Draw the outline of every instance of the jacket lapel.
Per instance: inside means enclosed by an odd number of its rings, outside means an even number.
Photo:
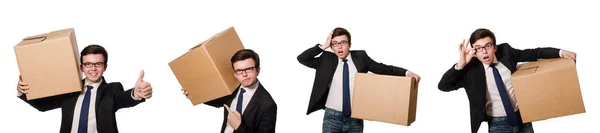
[[[250,111],[248,110],[254,110],[258,107],[261,97],[262,94],[264,90],[263,86],[259,83],[259,85],[256,91],[251,98],[245,110],[243,111],[242,116],[242,117],[246,116],[246,117],[250,115],[245,115],[248,113],[245,113]]]
[[[108,83],[107,85],[105,78],[104,80],[104,77],[102,77],[102,82],[97,89],[98,89],[96,93],[97,93],[96,95],[96,99],[95,103],[96,101],[95,105],[97,106],[99,105],[99,101],[101,101],[103,94],[108,87]]]
[[[357,55],[356,52],[352,51],[351,52],[351,57],[355,67],[356,67],[357,71],[360,72],[362,71],[365,66],[363,66],[363,64]]]

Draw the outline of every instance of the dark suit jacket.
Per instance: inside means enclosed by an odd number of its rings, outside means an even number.
[[[136,101],[131,97],[132,89],[124,91],[122,84],[118,82],[108,83],[105,82],[104,77],[102,77],[103,81],[99,86],[97,91],[95,107],[96,115],[97,129],[99,133],[118,133],[117,125],[115,116],[115,112],[119,109],[135,106],[145,100]],[[27,101],[26,99],[26,95],[21,95],[19,98],[23,100],[35,108],[42,112],[58,108],[61,108],[62,114],[61,126],[60,133],[70,133],[71,131],[73,119],[73,115],[77,99],[81,92],[74,92],[76,93],[71,93],[55,96]]]
[[[316,69],[315,77],[314,81],[311,95],[307,111],[307,115],[315,111],[325,108],[325,104],[327,99],[332,79],[338,65],[339,59],[334,53],[322,50],[318,45],[310,48],[300,54],[297,58],[300,63],[306,66],[311,68]],[[401,76],[405,76],[407,70],[403,68],[393,66],[380,63],[373,60],[367,55],[365,51],[361,50],[350,51],[352,60],[356,68],[359,73],[363,73],[372,72],[378,74],[392,75]],[[314,57],[320,54],[322,54],[318,57]]]
[[[271,96],[260,83],[257,89],[251,98],[247,106],[242,114],[242,121],[238,129],[233,132],[235,133],[274,133],[275,131],[277,109],[277,105]],[[215,107],[222,107],[224,103],[231,107],[231,101],[235,98],[240,86],[238,86],[236,90],[230,95],[225,96],[205,103],[207,105]],[[227,125],[227,121],[228,111],[224,108],[224,119],[222,124],[221,133],[223,133]],[[233,110],[236,107],[232,107]]]
[[[442,91],[452,91],[464,87],[468,97],[470,105],[471,127],[473,133],[477,132],[481,123],[486,117],[486,96],[487,86],[484,68],[482,62],[476,58],[472,58],[470,62],[460,70],[456,70],[453,65],[443,76],[437,87]],[[513,73],[516,71],[516,66],[518,62],[536,61],[543,58],[556,58],[560,57],[559,53],[560,49],[550,48],[541,48],[520,50],[512,48],[509,44],[505,43],[497,45],[497,50],[495,54],[496,58]]]

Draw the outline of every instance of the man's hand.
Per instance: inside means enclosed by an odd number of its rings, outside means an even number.
[[[561,57],[569,59],[576,61],[576,53],[570,51],[564,50],[562,50],[561,53]]]
[[[227,109],[228,113],[227,123],[231,126],[236,130],[237,130],[241,123],[241,114],[235,110],[232,111],[228,106],[224,104],[224,107]]]
[[[459,47],[460,59],[458,63],[456,65],[457,68],[462,69],[465,65],[469,63],[472,58],[473,57],[475,56],[475,52],[474,49],[469,46],[469,42],[466,40],[462,40],[464,41],[460,43]]]
[[[185,98],[189,99],[189,95],[188,97],[189,93],[190,92],[186,92],[188,91],[184,88],[183,88],[180,90],[184,92],[182,93],[187,97]]]
[[[144,73],[143,69],[140,73],[139,77],[136,82],[134,90],[134,99],[139,100],[143,99],[141,98],[148,99],[152,97],[152,88],[149,82],[143,81]]]
[[[411,77],[415,78],[415,79],[417,83],[418,84],[421,78],[420,76],[410,71],[409,70],[406,76],[407,77]]]
[[[19,80],[17,88],[18,92],[22,93],[23,94],[27,94],[29,90],[29,87],[27,83],[23,81],[22,77],[23,76],[19,75]]]
[[[319,47],[324,50],[325,50],[331,46],[331,40],[333,32],[334,31],[331,31],[328,36],[327,39],[327,40],[324,44]]]

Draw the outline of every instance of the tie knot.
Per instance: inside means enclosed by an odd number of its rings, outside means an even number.
[[[345,64],[348,60],[346,59],[342,59],[342,60]]]
[[[496,63],[492,63],[491,62],[490,67],[494,67],[498,64]]]
[[[89,90],[93,89],[93,86],[87,85],[86,86],[87,90]]]
[[[240,88],[240,93],[242,94],[246,92],[247,91],[243,88]]]

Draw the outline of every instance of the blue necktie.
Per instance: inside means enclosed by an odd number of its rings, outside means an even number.
[[[342,110],[343,116],[347,117],[351,115],[351,108],[350,99],[349,74],[349,68],[347,63],[347,59],[343,59],[342,61],[344,62],[343,67],[343,108]]]
[[[84,87],[88,88],[84,96],[83,103],[81,107],[80,116],[79,122],[78,133],[87,133],[88,119],[89,109],[91,93],[91,89],[93,89],[93,86],[88,85]]]
[[[240,113],[241,114],[242,114],[243,98],[243,93],[247,92],[244,90],[246,89],[240,88],[240,91],[237,101],[236,111]]]
[[[518,125],[517,124],[517,117],[509,97],[506,90],[504,83],[499,73],[499,72],[495,66],[497,64],[492,64],[490,65],[493,70],[493,73],[496,85],[498,89],[503,105],[505,110],[509,125],[514,126]]]

